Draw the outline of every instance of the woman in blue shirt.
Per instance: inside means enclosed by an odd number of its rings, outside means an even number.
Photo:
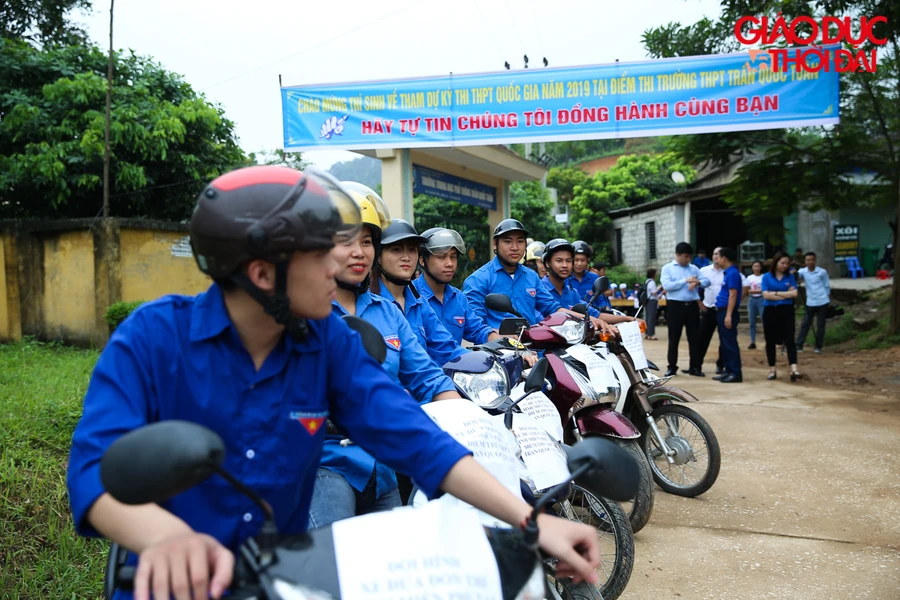
[[[425,238],[419,235],[411,224],[401,219],[394,219],[384,231],[381,250],[376,257],[375,275],[372,279],[370,288],[372,292],[393,302],[401,311],[408,321],[420,344],[439,367],[467,352],[455,340],[443,324],[429,304],[412,284],[412,279],[418,265],[419,245],[425,242]]]
[[[336,299],[333,303],[333,312],[339,315],[352,314],[372,323],[383,335],[387,346],[387,357],[382,367],[420,403],[459,397],[454,385],[430,359],[402,313],[390,300],[368,291],[368,283],[382,234],[382,227],[391,222],[380,197],[373,191],[344,182],[361,209],[363,226],[359,239],[334,247],[333,254],[339,265]],[[330,431],[326,439],[309,513],[310,527],[322,527],[339,520],[363,514],[391,509],[402,505],[396,475],[389,467],[377,461],[358,445],[340,446],[343,435]]]
[[[767,379],[772,380],[776,378],[775,358],[777,345],[786,345],[791,371],[791,381],[794,381],[801,376],[797,369],[797,353],[795,343],[795,320],[794,299],[797,295],[797,283],[793,275],[789,273],[791,258],[787,253],[780,251],[773,257],[769,273],[764,274],[761,283],[764,307],[763,324],[766,343],[766,353],[770,371]]]

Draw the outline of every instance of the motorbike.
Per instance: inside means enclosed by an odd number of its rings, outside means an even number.
[[[554,313],[532,326],[516,312],[507,296],[500,294],[490,294],[485,298],[486,308],[515,315],[501,321],[500,334],[505,335],[519,335],[516,344],[543,352],[549,363],[554,383],[550,398],[557,411],[563,430],[563,441],[569,443],[592,436],[605,437],[620,446],[634,458],[641,470],[641,484],[635,497],[623,505],[634,533],[639,532],[650,520],[654,502],[653,480],[650,465],[639,443],[641,432],[624,413],[616,408],[620,385],[610,373],[607,377],[598,377],[598,370],[586,368],[585,362],[597,361],[591,366],[602,367],[604,358],[596,354],[586,343],[593,343],[597,333],[590,319],[586,318],[587,306],[581,304],[573,307],[574,312],[581,312],[581,317],[563,312]],[[478,348],[509,353],[510,341],[496,340]]]
[[[457,591],[483,591],[483,573],[490,572],[504,600],[544,598],[543,567],[537,544],[539,532],[536,518],[548,503],[544,498],[538,500],[524,530],[482,526],[464,510],[438,506],[428,514],[407,508],[350,519],[298,535],[279,535],[271,507],[259,495],[222,468],[226,451],[224,441],[210,429],[192,422],[172,420],[154,423],[125,434],[109,447],[101,461],[101,480],[105,489],[118,501],[132,505],[164,501],[218,474],[260,507],[266,518],[259,535],[246,540],[239,546],[229,597],[250,600],[320,600],[342,598],[345,591],[380,584],[371,580],[372,573],[393,572],[394,579],[385,578],[385,585],[397,585],[397,566],[417,562],[410,550],[420,551],[424,532],[404,530],[403,545],[391,544],[402,556],[384,556],[379,547],[384,545],[383,536],[365,536],[366,531],[386,531],[385,526],[403,529],[403,524],[427,523],[421,517],[451,519],[428,528],[429,532],[453,530],[452,540],[457,540],[456,555],[445,560],[456,567],[449,577],[447,572],[432,573],[428,581],[453,582]],[[602,439],[584,441],[566,450],[570,476],[549,492],[554,496],[576,479],[615,498],[631,496],[637,484],[637,471],[620,449]],[[136,569],[125,565],[114,572],[114,588],[131,589]],[[465,562],[465,552],[479,552],[495,561],[486,567]],[[410,551],[401,549],[409,543]],[[348,555],[358,558],[348,562]]]
[[[579,584],[555,577],[553,561],[545,561],[547,581],[552,598],[618,598],[630,579],[634,556],[634,539],[625,513],[619,504],[603,496],[603,489],[591,488],[582,482],[576,482],[556,496],[550,489],[566,477],[565,461],[559,461],[556,455],[564,446],[535,419],[519,407],[525,402],[544,401],[554,413],[555,409],[543,393],[548,364],[546,359],[541,359],[530,371],[526,380],[519,386],[521,393],[514,399],[509,396],[509,387],[503,376],[504,371],[521,372],[521,357],[475,350],[445,365],[445,370],[467,400],[457,401],[448,400],[424,405],[423,409],[444,429],[473,451],[476,459],[513,492],[532,504],[545,499],[552,514],[588,524],[598,529],[601,552],[600,582],[595,586],[583,582]],[[424,496],[414,489],[410,502],[417,507],[424,504]],[[484,525],[497,526],[496,520],[482,513]],[[580,502],[572,503],[571,497],[576,495]]]
[[[647,368],[636,368],[635,359],[621,339],[609,337],[593,346],[595,352],[605,355],[622,387],[615,409],[631,417],[631,421],[638,424],[641,432],[640,443],[648,459],[654,481],[666,492],[686,497],[696,497],[708,491],[718,478],[721,464],[721,453],[717,438],[709,423],[695,411],[684,405],[699,401],[693,395],[681,389],[665,385],[670,378],[662,378],[652,374],[649,361]],[[594,284],[594,297],[608,289],[607,277],[600,277]],[[639,295],[640,311],[646,303],[646,291]],[[639,352],[639,359],[644,359],[642,348]],[[634,344],[641,344],[639,337]],[[621,314],[614,310],[609,312]]]

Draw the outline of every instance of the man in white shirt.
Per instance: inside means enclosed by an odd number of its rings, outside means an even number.
[[[816,317],[815,344],[815,353],[821,353],[824,343],[825,325],[827,310],[830,300],[830,280],[826,270],[816,266],[816,253],[808,252],[804,256],[805,266],[797,271],[797,279],[803,279],[806,289],[806,306],[799,334],[796,341],[797,351],[800,352],[808,334],[813,318]]]

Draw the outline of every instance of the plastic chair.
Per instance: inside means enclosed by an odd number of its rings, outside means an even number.
[[[857,257],[847,257],[845,262],[848,272],[848,276],[851,278],[856,279],[857,277],[862,278],[864,277],[864,272],[860,265]]]

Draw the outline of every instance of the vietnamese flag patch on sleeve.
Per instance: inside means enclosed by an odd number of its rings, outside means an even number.
[[[398,335],[393,335],[384,337],[385,342],[396,350],[400,350],[401,347],[401,343]]]

